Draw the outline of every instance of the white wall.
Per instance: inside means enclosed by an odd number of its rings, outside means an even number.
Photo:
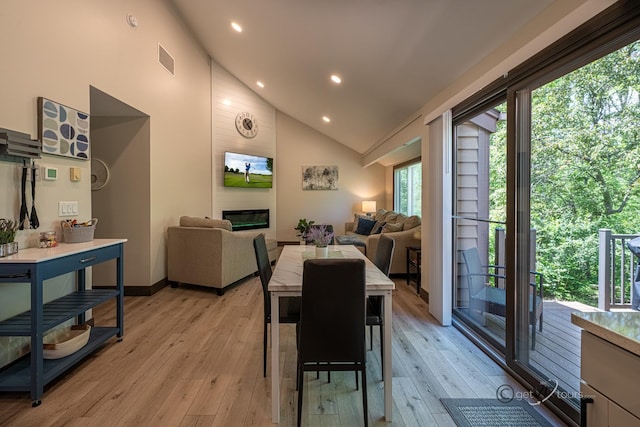
[[[211,115],[209,58],[169,4],[162,0],[140,0],[133,3],[125,0],[98,1],[68,0],[61,2],[26,0],[3,2],[0,17],[1,58],[0,79],[3,83],[0,107],[0,126],[36,136],[36,98],[42,96],[90,114],[89,86],[94,86],[149,115],[151,142],[149,156],[151,184],[150,197],[126,205],[122,209],[137,209],[143,205],[149,207],[150,217],[138,230],[150,236],[149,252],[151,261],[148,286],[166,277],[164,233],[167,226],[175,224],[185,211],[208,212],[211,205]],[[38,231],[59,227],[57,201],[79,201],[79,220],[92,217],[89,177],[89,162],[46,155],[38,163],[59,167],[60,179],[39,185],[36,196],[41,228],[35,232],[19,232],[20,247],[34,246]],[[14,164],[0,161],[0,217],[17,218],[20,204]],[[0,284],[0,318],[9,316],[11,311],[28,309],[28,298],[24,294],[24,285]],[[170,75],[157,61],[158,41],[175,57],[176,76]],[[73,183],[68,179],[70,166],[82,168],[83,181]],[[140,23],[137,29],[128,28],[125,17],[133,13]],[[62,278],[50,286],[64,288],[69,280]],[[5,351],[7,341],[0,340],[0,347]],[[6,362],[2,354],[0,358],[0,366]]]
[[[270,209],[270,228],[262,230],[268,238],[275,238],[277,217],[276,202],[277,185],[272,188],[242,188],[224,187],[224,155],[225,151],[276,158],[276,141],[275,108],[269,104],[212,60],[211,65],[212,93],[212,179],[213,202],[211,217],[220,218],[223,210],[256,209]],[[258,125],[258,134],[252,138],[244,138],[235,127],[236,114],[248,111],[256,117]],[[274,158],[274,169],[277,169],[278,160]]]
[[[279,241],[297,241],[295,227],[301,217],[320,223],[333,224],[336,234],[344,234],[344,222],[353,221],[353,213],[361,213],[361,201],[366,200],[377,200],[377,208],[392,209],[391,205],[386,204],[386,168],[378,164],[367,167],[362,166],[360,154],[316,131],[281,112],[277,112],[276,121],[277,137],[276,166],[277,204],[278,208],[277,237]],[[309,166],[338,165],[338,190],[302,191],[302,165]]]

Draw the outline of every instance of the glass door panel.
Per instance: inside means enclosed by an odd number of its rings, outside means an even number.
[[[506,325],[506,273],[504,261],[505,256],[506,180],[506,104],[501,104],[455,126],[455,174],[454,239],[456,270],[454,277],[454,314],[495,347],[504,350]]]

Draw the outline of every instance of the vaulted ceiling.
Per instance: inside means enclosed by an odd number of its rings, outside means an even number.
[[[431,98],[443,90],[478,62],[507,41],[520,28],[557,0],[232,0],[171,0],[212,58],[277,109],[360,153],[365,153],[416,112]],[[338,85],[329,80],[333,72],[342,78],[342,83]],[[232,21],[242,26],[242,33],[231,29]],[[258,81],[264,82],[264,89],[256,85]],[[323,115],[331,119],[329,123],[323,122]]]

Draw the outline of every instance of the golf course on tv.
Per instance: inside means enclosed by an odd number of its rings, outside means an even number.
[[[224,174],[224,187],[235,187],[258,188],[272,188],[272,175],[254,174],[249,175],[250,182],[245,182],[245,178],[244,173],[238,172],[238,173],[231,171],[226,171]]]

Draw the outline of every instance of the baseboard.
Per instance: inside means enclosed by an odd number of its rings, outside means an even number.
[[[150,286],[124,286],[124,296],[150,296],[154,294],[163,288],[170,285],[166,277],[161,280],[157,282]],[[94,285],[92,289],[115,289],[115,286],[106,286]]]

